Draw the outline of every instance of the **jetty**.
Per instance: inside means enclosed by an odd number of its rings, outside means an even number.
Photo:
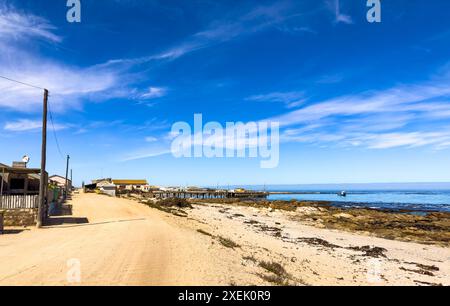
[[[232,198],[237,198],[260,199],[265,199],[269,196],[269,192],[253,191],[242,191],[218,190],[201,190],[191,191],[187,190],[183,191],[167,191],[159,190],[157,191],[152,191],[153,196],[157,198],[185,198],[212,199],[216,199],[223,198],[221,199]]]

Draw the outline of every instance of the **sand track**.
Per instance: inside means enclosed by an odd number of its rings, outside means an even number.
[[[221,283],[216,274],[221,272],[208,267],[208,260],[195,260],[201,237],[194,232],[172,227],[161,213],[132,201],[91,194],[76,195],[69,203],[73,205],[73,215],[65,218],[88,218],[89,224],[63,224],[39,229],[31,229],[18,234],[11,234],[0,236],[0,285],[62,285],[77,284],[68,281],[66,273],[74,271],[79,260],[82,285],[164,285]],[[198,272],[204,271],[206,275]]]

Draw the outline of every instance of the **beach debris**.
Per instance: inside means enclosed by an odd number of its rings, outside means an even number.
[[[176,198],[166,198],[168,199],[163,199],[155,203],[158,205],[162,207],[171,207],[188,208],[192,208],[192,206],[186,199]]]
[[[409,263],[412,264],[416,265],[419,268],[423,270],[432,271],[436,272],[440,270],[439,268],[433,265],[432,266],[428,265],[421,264],[417,263]]]
[[[386,258],[386,255],[383,253],[387,252],[387,250],[383,248],[379,247],[363,246],[359,247],[349,247],[346,249],[363,252],[364,253],[363,256],[378,258]]]
[[[180,217],[188,217],[188,213],[184,210],[182,210],[187,208],[190,209],[194,208],[192,206],[186,199],[168,198],[169,199],[158,200],[160,201],[146,200],[141,200],[140,202],[152,208],[154,208],[174,215]]]
[[[233,248],[238,248],[241,246],[230,239],[222,237],[223,236],[219,236],[217,237],[220,243],[224,246],[228,248],[235,249]]]
[[[317,246],[322,246],[328,248],[334,249],[337,248],[342,248],[339,246],[328,242],[328,241],[318,238],[297,238],[296,240],[299,242],[306,243],[310,245]]]
[[[439,283],[434,283],[426,282],[422,281],[414,280],[415,283],[419,285],[429,286],[434,287],[442,287],[443,285],[441,283],[437,284]]]
[[[214,237],[212,234],[202,229],[197,229],[197,233],[198,232],[202,234],[207,236]]]
[[[244,221],[245,224],[249,224],[254,225],[255,224],[259,224],[259,222],[255,220],[248,220]]]
[[[416,269],[408,269],[404,267],[400,267],[399,269],[405,271],[414,273],[428,276],[436,276],[431,272],[426,270],[420,269],[414,270]]]
[[[259,263],[259,266],[268,272],[270,273],[268,274],[260,274],[259,276],[264,280],[268,282],[276,285],[283,286],[289,285],[289,282],[291,278],[292,278],[290,274],[288,274],[284,267],[281,264],[274,262],[263,261]]]

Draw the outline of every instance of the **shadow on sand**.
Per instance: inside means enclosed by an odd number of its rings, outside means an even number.
[[[72,205],[68,204],[64,204],[59,207],[55,208],[51,216],[46,219],[43,226],[49,226],[70,225],[86,224],[90,221],[85,217],[73,217],[72,209]],[[68,196],[68,201],[70,198]]]
[[[25,231],[29,231],[30,230],[25,228],[23,229],[5,229],[1,232],[0,230],[0,235],[4,235],[19,234]]]

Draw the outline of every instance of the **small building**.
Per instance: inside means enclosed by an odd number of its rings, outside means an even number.
[[[66,187],[66,182],[68,185],[69,191],[72,187],[72,183],[70,179],[67,179],[67,183],[65,177],[63,177],[59,175],[53,175],[49,177],[49,181],[55,184],[62,189],[65,189]]]
[[[28,226],[36,224],[38,217],[39,194],[40,184],[40,169],[27,168],[27,163],[15,162],[12,167],[4,164],[0,164],[0,210],[4,216],[5,226]],[[47,207],[43,207],[45,211],[41,218],[45,218]],[[47,172],[43,175],[47,178]]]
[[[0,194],[5,195],[39,195],[40,177],[40,169],[27,168],[25,163],[20,163],[16,162],[11,167],[4,164],[0,164]]]
[[[128,191],[139,190],[144,191],[144,187],[148,185],[147,181],[138,179],[138,180],[118,179],[111,179],[112,183],[116,186],[118,190],[130,190]]]
[[[129,191],[137,191],[148,192],[151,188],[145,179],[118,179],[106,178],[104,179],[100,179],[92,180],[92,184],[89,186],[95,186],[96,190],[106,194],[114,196],[119,193],[125,193]]]
[[[100,193],[112,196],[116,196],[116,194],[117,186],[111,182],[110,182],[106,180],[105,181],[101,181],[95,184],[97,189]]]

